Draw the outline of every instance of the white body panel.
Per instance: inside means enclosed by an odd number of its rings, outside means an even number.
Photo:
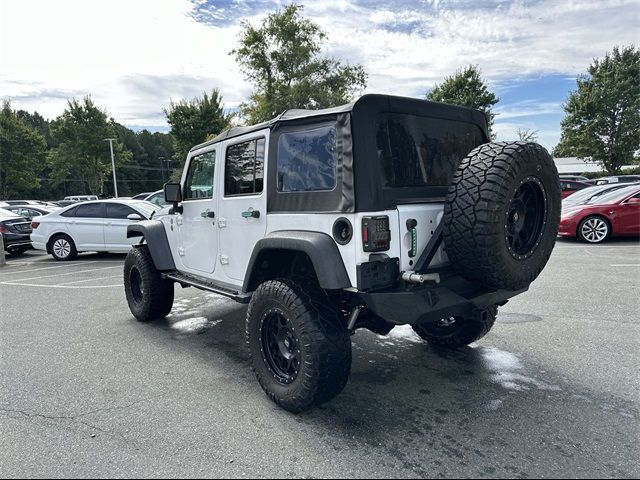
[[[104,229],[105,218],[71,218],[59,217],[67,220],[67,228],[76,245],[77,251],[90,250],[102,250],[105,248]]]

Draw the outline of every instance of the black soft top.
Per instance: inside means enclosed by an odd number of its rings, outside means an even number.
[[[321,118],[351,112],[354,117],[365,118],[382,112],[393,113],[401,113],[462,121],[478,124],[488,136],[486,116],[480,111],[464,107],[428,101],[414,98],[377,94],[367,94],[352,102],[340,106],[324,109],[315,110],[305,109],[289,109],[271,120],[250,126],[233,127],[224,131],[211,140],[192,147],[191,152],[212,144],[267,128],[272,129],[279,124],[306,120],[310,121],[315,117]]]

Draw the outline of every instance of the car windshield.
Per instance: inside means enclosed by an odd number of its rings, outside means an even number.
[[[624,185],[604,185],[598,186],[588,187],[570,195],[570,196],[563,200],[563,205],[578,205],[585,204],[591,200],[624,187]]]
[[[150,218],[153,213],[158,210],[157,206],[149,202],[145,201],[136,202],[131,204],[133,206],[143,214],[146,218]]]
[[[585,203],[590,204],[615,204],[623,200],[630,195],[640,190],[639,186],[636,185],[632,186],[628,186],[624,188],[617,189],[591,199]]]
[[[17,218],[20,216],[10,211],[0,208],[0,219],[4,219]]]

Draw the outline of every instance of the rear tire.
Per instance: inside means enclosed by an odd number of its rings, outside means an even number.
[[[329,306],[321,291],[304,289],[290,280],[270,280],[260,285],[254,293],[250,302],[246,322],[246,340],[254,372],[261,386],[269,398],[285,410],[297,413],[330,400],[340,393],[346,385],[351,367],[351,345],[350,336],[338,311]]]
[[[534,143],[518,142],[500,142],[485,144],[473,150],[461,163],[448,190],[444,212],[444,245],[450,261],[458,273],[470,280],[494,289],[518,290],[526,287],[537,278],[545,266],[554,248],[559,224],[561,203],[558,173],[552,158],[544,148]]]
[[[413,330],[424,340],[433,345],[438,347],[454,349],[469,345],[485,336],[491,329],[495,323],[497,312],[497,305],[487,309],[484,318],[480,316],[475,318],[471,317],[451,317],[434,323],[412,326]]]
[[[50,241],[50,252],[54,259],[61,261],[69,261],[75,259],[78,253],[74,242],[68,235],[62,234],[57,234]]]
[[[143,245],[132,248],[126,256],[124,268],[124,285],[126,298],[131,312],[138,320],[143,322],[166,317],[172,309],[174,298],[174,283],[162,278],[159,271],[155,267],[153,260],[147,246]]]
[[[28,247],[21,247],[23,248],[19,248],[8,251],[8,254],[11,256],[19,256],[24,254],[28,249]]]

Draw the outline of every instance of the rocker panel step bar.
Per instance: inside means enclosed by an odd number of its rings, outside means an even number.
[[[175,281],[183,285],[188,285],[203,290],[226,296],[240,303],[247,304],[251,298],[251,293],[242,293],[240,292],[203,279],[191,276],[178,272],[169,272],[161,274],[163,278]]]

